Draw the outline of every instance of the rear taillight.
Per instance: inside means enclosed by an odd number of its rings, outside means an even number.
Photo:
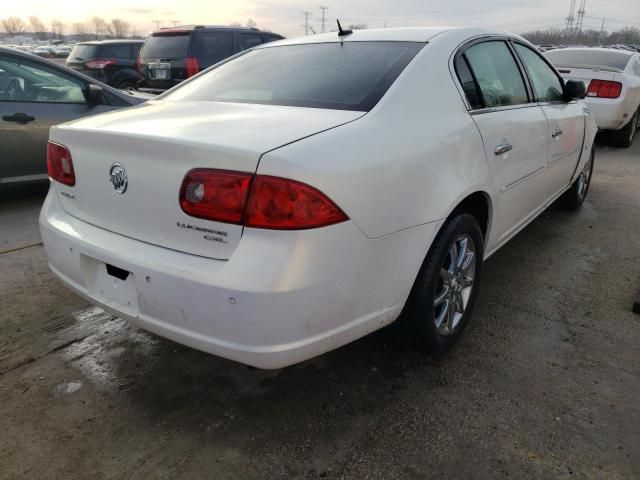
[[[190,57],[186,59],[186,71],[187,77],[190,77],[196,75],[200,70],[198,59],[193,57]]]
[[[138,78],[141,79],[143,78],[142,67],[141,62],[139,56],[136,60],[136,70]]]
[[[49,141],[47,145],[47,162],[48,174],[50,178],[66,185],[71,186],[75,186],[75,176],[71,154],[65,146]]]
[[[189,215],[200,218],[228,223],[241,224],[243,217],[252,176],[245,173],[205,169],[191,170],[183,181],[180,193],[180,204],[183,211]]]
[[[109,59],[99,59],[95,60],[87,61],[85,64],[86,67],[92,69],[103,69],[110,65],[115,63],[115,60]]]
[[[180,204],[183,211],[191,216],[226,223],[243,224],[248,227],[268,229],[295,230],[317,228],[345,221],[348,219],[345,213],[323,193],[312,187],[303,183],[283,178],[219,170],[197,169],[189,172],[183,181],[180,193]]]
[[[327,226],[347,220],[347,216],[323,193],[308,185],[293,180],[275,177],[258,175],[254,179],[247,209],[245,224],[249,227],[272,229],[307,229]]]
[[[618,82],[613,81],[601,80],[595,80],[595,79],[590,82],[587,92],[586,97],[611,98],[617,98],[620,96],[622,89],[622,84]]]

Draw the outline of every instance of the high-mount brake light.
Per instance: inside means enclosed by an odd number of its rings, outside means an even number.
[[[49,141],[47,145],[47,163],[48,175],[50,178],[68,186],[74,186],[76,181],[71,154],[67,147],[53,142]]]
[[[297,230],[317,228],[331,225],[348,220],[347,216],[336,204],[320,191],[306,184],[291,179],[221,170],[203,169],[189,171],[182,182],[179,199],[182,210],[190,216],[226,223],[241,224],[254,228],[285,230]]]

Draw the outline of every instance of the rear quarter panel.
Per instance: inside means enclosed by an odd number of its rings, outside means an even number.
[[[377,238],[418,225],[437,221],[447,217],[460,201],[475,191],[493,192],[481,136],[466,109],[449,71],[449,59],[458,42],[444,37],[435,37],[417,56],[399,77],[376,107],[361,119],[267,153],[262,157],[257,173],[293,178],[315,186],[336,202],[367,236]]]

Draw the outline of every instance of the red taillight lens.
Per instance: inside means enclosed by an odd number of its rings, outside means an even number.
[[[186,71],[187,77],[190,77],[195,75],[200,72],[199,64],[197,58],[190,57],[186,59]]]
[[[179,200],[182,210],[190,216],[226,223],[243,224],[248,227],[268,229],[293,230],[309,229],[327,226],[348,220],[346,214],[324,194],[311,186],[289,179],[222,170],[198,169],[188,172],[182,183]]]
[[[618,98],[621,94],[622,88],[622,84],[618,82],[613,81],[601,80],[595,80],[595,79],[590,82],[589,87],[587,91],[587,97],[610,98]]]
[[[85,63],[85,67],[92,69],[103,69],[112,64],[116,62],[115,61],[111,59],[99,59],[95,60],[92,60]]]
[[[183,181],[180,193],[180,204],[183,211],[192,216],[227,223],[241,224],[244,213],[252,175],[238,172],[203,169],[189,171]]]
[[[48,142],[47,147],[47,165],[49,177],[59,182],[69,186],[75,186],[75,176],[71,154],[65,146],[52,142]]]
[[[143,75],[141,62],[139,56],[136,60],[136,70],[138,78],[141,79],[143,78]]]
[[[249,227],[271,229],[307,229],[327,226],[347,220],[348,218],[340,208],[321,192],[310,186],[293,180],[275,177],[258,175],[254,178],[246,214],[245,225]]]

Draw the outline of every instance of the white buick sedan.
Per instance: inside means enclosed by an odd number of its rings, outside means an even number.
[[[334,349],[402,318],[434,357],[449,351],[468,322],[478,294],[483,262],[557,199],[573,209],[579,207],[587,194],[594,160],[593,141],[597,128],[588,108],[579,100],[586,93],[582,82],[566,82],[532,45],[513,35],[476,29],[410,28],[331,33],[263,45],[218,64],[145,105],[52,127],[47,155],[51,187],[39,219],[51,270],[68,286],[93,303],[153,333],[209,353],[262,368],[281,368]]]

